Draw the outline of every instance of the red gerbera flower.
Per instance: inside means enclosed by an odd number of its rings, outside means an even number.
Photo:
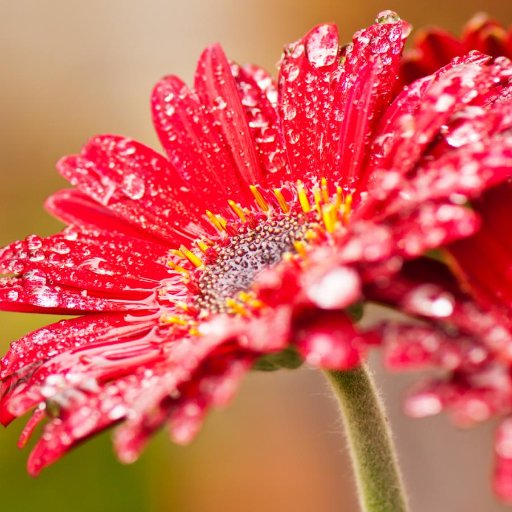
[[[219,46],[208,47],[200,57],[193,90],[172,75],[156,85],[152,101],[154,122],[168,158],[131,139],[109,135],[93,138],[79,154],[62,159],[57,168],[76,188],[57,193],[46,203],[50,211],[70,225],[62,233],[43,239],[33,236],[4,248],[0,255],[1,270],[0,307],[6,310],[63,313],[81,316],[40,329],[13,343],[1,364],[1,419],[5,423],[36,408],[20,440],[23,445],[36,425],[46,417],[44,432],[29,458],[29,471],[34,475],[87,436],[121,421],[114,442],[123,461],[134,460],[151,434],[166,423],[179,443],[192,439],[209,407],[227,403],[242,376],[253,366],[265,369],[299,365],[302,359],[321,368],[346,369],[358,365],[367,347],[387,337],[392,327],[399,340],[407,340],[418,326],[384,326],[364,331],[355,324],[358,309],[365,300],[382,300],[424,320],[420,339],[436,335],[444,340],[467,338],[467,345],[492,346],[488,331],[478,322],[469,322],[459,307],[479,308],[458,291],[449,274],[440,279],[435,261],[421,258],[425,253],[477,232],[479,216],[465,204],[512,174],[511,99],[512,63],[473,52],[400,91],[397,86],[401,52],[410,27],[393,13],[385,11],[371,27],[356,33],[352,43],[340,48],[336,27],[322,24],[285,49],[277,85],[261,68],[230,63]],[[405,286],[411,294],[401,297]]]
[[[454,58],[463,55],[472,50],[477,50],[485,54],[496,57],[501,56],[512,58],[512,25],[508,29],[485,14],[481,13],[474,16],[465,26],[460,37],[455,36],[449,32],[437,27],[420,30],[415,38],[413,48],[405,53],[401,72],[404,83],[409,83],[417,79],[430,74],[447,64]]]
[[[494,415],[505,417],[497,431],[495,443],[495,490],[502,499],[512,502],[512,432],[510,416],[512,412],[511,347],[509,334],[511,330],[510,312],[512,296],[510,288],[510,269],[512,265],[512,246],[507,238],[508,228],[512,214],[510,203],[512,196],[512,186],[509,180],[472,201],[472,208],[479,213],[482,224],[476,235],[449,245],[449,262],[462,284],[464,291],[454,282],[446,289],[446,281],[437,292],[453,301],[457,298],[459,312],[464,323],[478,323],[488,333],[486,347],[465,337],[458,342],[423,337],[418,343],[418,332],[411,343],[389,339],[388,364],[404,369],[404,365],[433,364],[449,370],[446,378],[424,383],[410,396],[405,408],[413,417],[437,413],[444,409],[452,411],[456,422],[466,425],[485,420]],[[512,57],[512,26],[508,29],[484,14],[479,14],[467,23],[460,38],[438,28],[421,31],[416,38],[413,49],[406,53],[402,63],[401,75],[405,84],[431,73],[443,66],[452,59],[474,49],[501,59]],[[475,111],[466,113],[459,126],[445,134],[446,140],[453,145],[480,138],[488,123],[493,123],[492,116],[483,121],[485,114]],[[512,119],[510,101],[512,90],[509,85],[503,90],[499,117]],[[512,124],[508,120],[504,132],[510,137]],[[479,306],[475,305],[467,294],[471,295]]]

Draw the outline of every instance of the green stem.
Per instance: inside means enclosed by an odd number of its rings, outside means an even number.
[[[350,371],[327,371],[326,375],[336,394],[341,411],[350,448],[351,457],[356,478],[361,512],[408,512],[407,502],[390,431],[385,413],[370,373],[365,365]]]

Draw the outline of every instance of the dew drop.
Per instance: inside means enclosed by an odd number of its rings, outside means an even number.
[[[39,236],[33,235],[26,237],[26,239],[27,247],[29,251],[35,251],[39,250],[42,246],[42,240]]]
[[[227,106],[227,104],[225,100],[221,96],[217,96],[214,100],[214,105],[218,110],[222,110],[226,108]]]
[[[297,113],[296,108],[292,105],[288,104],[283,107],[283,113],[284,119],[289,120],[293,120],[296,116]]]
[[[62,242],[57,242],[53,245],[52,250],[54,252],[62,255],[67,254],[71,251],[69,247],[66,243]]]
[[[305,48],[304,49],[304,45],[299,43],[298,45],[297,43],[293,49],[291,49],[291,54],[290,52],[291,57],[295,58],[295,59],[300,57],[304,52]]]
[[[122,144],[120,144],[120,148],[119,154],[123,156],[131,156],[135,154],[136,153],[136,149],[133,145],[128,143],[124,140]]]
[[[290,144],[296,144],[300,139],[300,135],[299,133],[292,130],[288,130],[287,133],[288,140]]]
[[[376,23],[383,24],[397,23],[400,19],[400,18],[396,12],[389,10],[385,10],[383,11],[382,11],[378,14],[376,19]]]
[[[310,35],[307,46],[307,54],[309,62],[316,68],[321,68],[334,64],[339,50],[337,37],[331,31],[330,27],[327,25],[322,25]]]
[[[126,407],[121,404],[117,404],[119,405],[114,406],[108,413],[109,418],[112,420],[118,420],[125,416],[128,412]]]
[[[307,287],[307,295],[318,307],[325,309],[337,309],[345,307],[358,299],[360,292],[360,281],[355,271],[347,268],[339,268],[326,273],[311,285]]]
[[[448,293],[440,291],[437,286],[427,284],[417,288],[408,295],[405,300],[409,307],[411,307],[418,313],[433,317],[440,318],[448,317],[453,313],[454,307],[454,299],[452,295]]]
[[[19,299],[19,295],[18,291],[14,290],[10,290],[7,294],[7,298],[8,300],[13,302]]]
[[[134,200],[138,200],[142,198],[145,193],[145,185],[144,180],[135,174],[126,174],[123,179],[123,190],[126,195],[130,198]]]
[[[298,66],[294,65],[291,65],[288,69],[287,80],[288,82],[292,82],[296,80],[299,75],[300,71]]]
[[[44,285],[46,284],[47,280],[46,274],[40,270],[35,269],[27,272],[23,276],[25,280],[33,284]]]
[[[455,97],[449,94],[441,94],[434,105],[434,109],[438,112],[445,112],[449,110],[449,108],[453,106],[455,102]]]
[[[57,293],[48,287],[46,286],[38,286],[32,290],[32,295],[34,299],[34,304],[41,307],[45,307],[49,308],[58,306],[59,302]]]

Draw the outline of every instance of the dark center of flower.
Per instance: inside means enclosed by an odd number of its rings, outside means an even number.
[[[223,313],[246,315],[258,310],[264,305],[253,286],[256,279],[264,270],[277,264],[288,254],[295,261],[307,261],[307,254],[313,242],[334,235],[336,230],[341,229],[348,223],[351,212],[352,195],[349,190],[344,191],[339,185],[329,186],[327,179],[323,178],[308,189],[298,180],[294,191],[288,189],[286,195],[277,187],[271,191],[262,191],[255,185],[249,186],[255,201],[254,207],[243,206],[231,200],[227,202],[232,211],[226,217],[205,210],[210,224],[220,233],[218,237],[199,239],[190,247],[181,246],[178,250],[169,251],[174,257],[167,261],[168,266],[183,276],[184,282],[190,293],[184,303],[181,295],[173,297],[172,286],[167,285],[160,295],[175,304],[177,309],[170,313],[163,314],[161,320],[165,324],[193,325],[198,314]]]
[[[240,293],[248,290],[258,275],[266,268],[279,262],[285,253],[294,251],[294,242],[303,240],[310,224],[304,218],[295,216],[288,216],[277,220],[270,219],[243,234],[231,237],[228,245],[218,250],[218,255],[214,262],[205,266],[199,279],[198,284],[201,294],[197,300],[197,305],[212,312],[221,312],[226,311],[226,300],[235,297]]]

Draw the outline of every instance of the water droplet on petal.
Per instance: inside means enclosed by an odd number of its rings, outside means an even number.
[[[19,293],[15,290],[11,290],[7,293],[7,297],[9,301],[14,301],[18,300],[19,296]]]
[[[226,108],[227,104],[225,100],[221,96],[217,96],[214,100],[213,102],[215,107],[219,110],[222,110]]]
[[[25,273],[23,277],[27,281],[28,281],[33,284],[45,285],[47,281],[47,278],[45,273],[40,270],[36,269],[34,269]]]
[[[145,192],[145,184],[143,179],[138,176],[134,174],[126,174],[123,179],[123,190],[126,195],[130,198],[134,200],[139,200],[144,196]]]
[[[300,71],[298,66],[294,65],[291,65],[288,69],[287,77],[287,81],[292,82],[296,80],[298,76]]]
[[[404,301],[408,307],[412,308],[416,312],[424,315],[439,318],[449,317],[453,312],[454,308],[454,299],[451,294],[441,291],[437,286],[426,284],[428,285],[419,286],[408,295]]]
[[[396,23],[401,20],[400,19],[399,15],[395,12],[391,10],[386,10],[382,11],[378,14],[376,19],[376,23],[383,24]]]
[[[26,236],[26,240],[27,246],[29,251],[36,251],[42,247],[42,240],[39,236],[35,235],[31,235],[27,237]]]
[[[56,242],[52,247],[52,251],[56,253],[64,255],[64,254],[68,254],[70,252],[70,248],[69,247],[66,243],[62,242]]]
[[[288,104],[283,107],[283,111],[284,119],[289,120],[291,120],[295,118],[297,113],[296,108],[292,105]]]
[[[338,268],[326,273],[306,288],[306,292],[309,298],[319,307],[325,309],[339,309],[351,304],[359,298],[360,292],[360,282],[357,273],[351,269],[347,268]]]
[[[53,307],[57,307],[59,303],[58,295],[55,291],[50,288],[46,286],[40,286],[32,289],[33,303],[38,306],[50,308]]]

